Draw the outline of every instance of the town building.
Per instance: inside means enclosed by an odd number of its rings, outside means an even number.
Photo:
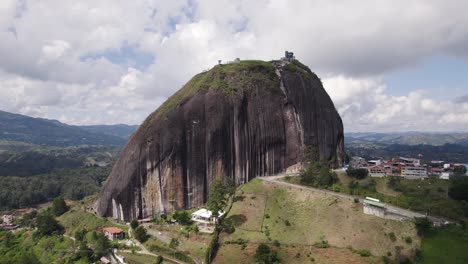
[[[406,166],[421,166],[421,164],[419,159],[411,158],[399,157],[398,160],[398,162]]]
[[[122,229],[115,227],[106,227],[102,229],[104,233],[104,234],[109,240],[113,240],[122,239],[124,238],[124,233]]]
[[[430,167],[429,174],[429,175],[434,176],[440,177],[444,172],[445,171],[441,168],[437,167],[432,167],[431,169]]]
[[[409,179],[423,179],[428,177],[427,175],[427,171],[426,167],[420,166],[403,166],[401,172],[401,176],[406,178]]]
[[[212,212],[211,211],[204,208],[202,208],[196,211],[197,212],[192,213],[192,217],[191,220],[195,222],[202,223],[213,223],[213,224],[217,223],[219,217],[223,216],[224,214],[223,210],[218,212],[218,217],[213,216]]]
[[[381,165],[383,163],[382,160],[378,159],[380,160],[370,160],[366,163],[368,163],[368,166],[372,166]]]
[[[368,166],[369,176],[374,177],[383,177],[387,176],[387,171],[384,166],[380,165],[377,165],[369,167]]]
[[[449,171],[444,171],[443,173],[442,171],[439,177],[441,179],[449,180],[453,173]]]
[[[356,156],[355,156],[351,158],[349,165],[353,168],[363,168],[367,167],[367,162],[364,158]]]

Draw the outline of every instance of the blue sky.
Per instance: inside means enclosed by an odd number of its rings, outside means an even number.
[[[460,97],[468,94],[468,61],[451,56],[441,55],[434,55],[413,66],[399,69],[384,77],[384,81],[387,85],[389,94],[397,96],[401,96],[406,94],[410,91],[417,89],[422,89],[426,92],[427,96],[435,99],[440,98],[448,100],[454,100]]]

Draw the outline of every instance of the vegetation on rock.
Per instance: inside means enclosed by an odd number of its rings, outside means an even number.
[[[252,88],[241,84],[253,82],[272,89],[279,88],[279,80],[275,72],[274,66],[269,62],[253,60],[245,60],[238,63],[223,64],[217,65],[208,71],[197,74],[186,84],[182,88],[169,98],[152,114],[148,117],[152,120],[157,117],[168,113],[187,98],[191,97],[200,91],[206,91],[209,89],[222,89],[225,93],[230,94],[237,93],[239,88],[244,89]],[[144,123],[148,123],[147,119]]]

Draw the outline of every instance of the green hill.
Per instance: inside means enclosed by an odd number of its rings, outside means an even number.
[[[87,127],[83,128],[76,126],[71,126],[58,121],[39,118],[34,118],[23,115],[0,111],[0,140],[21,142],[39,145],[56,146],[98,145],[124,145],[127,141],[125,137],[114,135],[111,133],[102,133],[102,127],[99,129]]]

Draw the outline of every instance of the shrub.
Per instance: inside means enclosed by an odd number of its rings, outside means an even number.
[[[131,221],[130,225],[133,230],[135,230],[139,225],[139,224],[138,220],[135,219]]]
[[[272,252],[268,245],[261,243],[257,248],[255,255],[255,257],[258,263],[264,264],[271,263],[279,262],[279,259],[276,252]]]
[[[319,242],[314,243],[314,246],[318,248],[328,248],[330,247],[328,241],[324,239],[326,238],[322,236]]]
[[[396,240],[396,234],[395,236],[394,232],[392,232],[388,234],[389,237],[392,242],[395,242]]]
[[[406,243],[411,244],[412,242],[412,238],[408,236],[409,237],[405,237],[405,239],[404,239]]]
[[[142,243],[146,242],[147,241],[149,237],[145,228],[141,226],[138,226],[134,231],[135,238]]]
[[[432,226],[432,222],[426,217],[422,217],[424,218],[415,218],[415,223],[414,221],[415,227],[419,236],[423,236],[428,233],[431,230]]]
[[[36,221],[37,230],[37,234],[40,236],[48,236],[56,234],[63,234],[64,232],[64,228],[58,222],[49,212],[46,211],[39,214],[38,215]]]
[[[449,189],[448,194],[452,199],[459,200],[463,200],[468,202],[468,177],[456,177],[452,180],[451,181],[451,185]]]
[[[274,246],[279,247],[280,247],[281,244],[280,243],[278,240],[274,240],[273,243]]]
[[[69,210],[69,208],[62,197],[58,197],[53,200],[52,207],[51,209],[53,214],[56,216],[59,216],[63,214]]]
[[[289,220],[285,220],[284,222],[286,226],[291,226],[291,222],[290,224]]]
[[[187,211],[183,210],[181,211],[177,211],[173,214],[173,218],[179,223],[182,225],[189,225],[192,223],[191,220],[191,216]]]
[[[156,260],[156,264],[162,264],[164,260],[162,256],[160,255],[159,254]]]
[[[363,179],[367,177],[368,175],[368,170],[366,169],[355,169],[351,167],[349,167],[346,172],[347,172],[347,175],[353,178],[359,179]]]
[[[353,250],[353,254],[354,253],[358,254],[363,257],[368,257],[372,255],[370,251],[362,249],[357,249],[359,250]]]

